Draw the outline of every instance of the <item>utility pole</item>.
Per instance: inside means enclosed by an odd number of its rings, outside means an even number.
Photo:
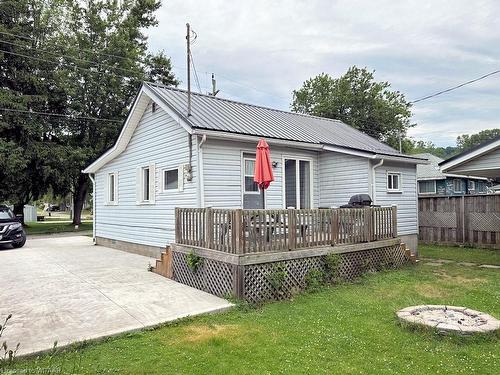
[[[188,118],[191,114],[191,82],[190,65],[191,61],[190,60],[191,53],[190,48],[190,44],[191,34],[190,27],[189,23],[186,23],[187,32],[186,36],[187,48],[187,112]]]
[[[212,73],[212,96],[216,96],[220,90],[217,90],[216,87],[216,82],[214,73]]]

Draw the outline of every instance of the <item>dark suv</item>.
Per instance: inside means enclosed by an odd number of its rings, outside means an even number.
[[[9,207],[0,204],[0,245],[5,244],[11,244],[13,247],[18,248],[23,247],[26,241],[26,235],[22,225]]]

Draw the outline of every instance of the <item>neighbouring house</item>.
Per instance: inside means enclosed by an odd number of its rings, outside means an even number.
[[[174,242],[175,235],[175,207],[254,208],[279,209],[292,207],[297,209],[340,206],[347,203],[352,194],[369,193],[376,205],[397,205],[397,234],[410,248],[416,249],[418,232],[416,166],[425,161],[417,157],[405,155],[339,121],[267,108],[195,93],[191,94],[191,114],[187,113],[188,92],[151,83],[144,83],[133,104],[116,144],[83,171],[93,179],[94,197],[94,236],[96,243],[157,256],[166,244]],[[260,192],[253,180],[256,144],[260,138],[265,138],[270,146],[275,180],[266,192]]]
[[[489,141],[479,145],[469,150],[463,152],[444,161],[439,164],[442,171],[446,173],[452,173],[468,175],[478,175],[488,177],[493,179],[500,178],[500,136]]]
[[[427,195],[451,196],[471,194],[486,194],[487,190],[488,178],[484,177],[477,177],[451,173],[445,173],[440,170],[439,164],[445,160],[429,153],[414,154],[414,156],[428,160],[430,164],[423,164],[417,165],[418,194],[422,196]]]

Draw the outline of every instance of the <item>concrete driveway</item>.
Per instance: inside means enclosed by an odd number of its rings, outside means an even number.
[[[11,348],[20,343],[19,355],[50,349],[55,341],[61,346],[78,341],[112,335],[126,331],[135,330],[184,317],[203,313],[220,311],[229,308],[232,304],[222,299],[147,271],[148,263],[154,264],[154,259],[100,246],[93,246],[91,237],[81,236],[28,239],[26,246],[20,249],[0,248],[0,325],[8,314],[13,314],[1,340],[6,340]]]

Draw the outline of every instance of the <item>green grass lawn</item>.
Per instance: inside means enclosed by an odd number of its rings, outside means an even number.
[[[71,224],[71,222],[54,222],[49,221],[45,222],[39,222],[26,224],[24,227],[26,232],[28,235],[37,234],[49,234],[66,232],[85,231],[92,230],[93,222],[84,222],[80,225],[78,230],[75,230],[74,225]]]
[[[417,304],[440,304],[463,305],[489,313],[500,319],[500,274],[498,270],[460,266],[455,263],[438,267],[421,264],[398,270],[367,275],[356,282],[327,288],[317,293],[303,294],[290,301],[267,304],[259,308],[239,308],[223,314],[203,316],[185,320],[153,330],[123,335],[98,343],[92,343],[65,352],[20,361],[15,364],[17,369],[49,368],[60,369],[60,373],[90,374],[107,373],[134,374],[420,374],[500,374],[500,334],[477,337],[442,336],[434,332],[425,330],[412,331],[409,327],[401,326],[395,317],[395,310]]]
[[[419,256],[424,257],[440,259],[447,259],[462,262],[470,262],[484,264],[500,265],[500,250],[472,248],[466,248],[442,246],[426,245],[419,245]]]

